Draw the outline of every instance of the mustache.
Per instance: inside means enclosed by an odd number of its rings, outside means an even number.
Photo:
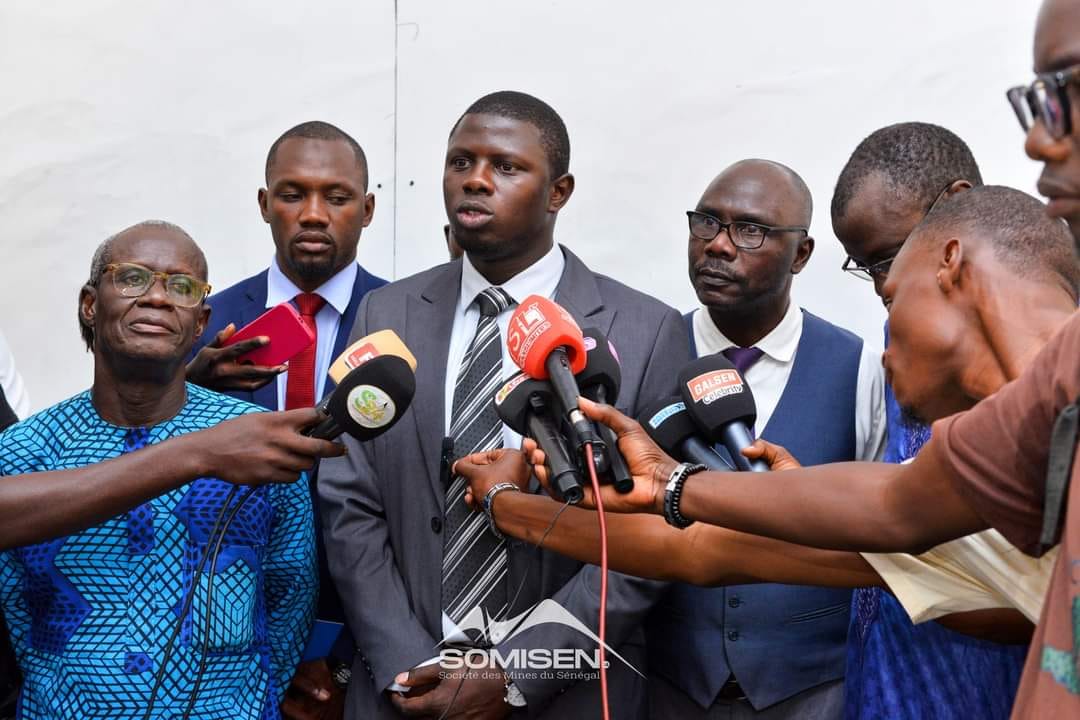
[[[712,276],[719,277],[733,282],[737,282],[741,281],[740,276],[732,271],[730,266],[713,263],[703,263],[695,266],[694,270],[696,274],[706,274]]]

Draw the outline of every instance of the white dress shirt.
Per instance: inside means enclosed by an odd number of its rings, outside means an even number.
[[[446,432],[450,429],[454,392],[457,373],[476,331],[480,317],[479,307],[474,301],[477,295],[492,285],[473,267],[466,254],[462,259],[462,275],[461,290],[454,315],[446,366],[445,399],[445,410],[444,417]],[[499,286],[511,296],[517,304],[531,294],[537,294],[550,299],[554,297],[565,267],[565,259],[558,245],[554,243],[550,251],[530,266]],[[511,358],[505,342],[509,319],[516,307],[515,303],[497,317],[501,341],[503,377],[508,378],[519,370]],[[520,448],[521,436],[504,425],[503,432],[503,447]]]
[[[0,386],[3,390],[4,395],[8,404],[20,420],[26,418],[30,412],[30,401],[22,378],[15,367],[13,355],[5,337],[0,332]]]
[[[789,304],[788,309],[778,325],[754,345],[764,352],[761,358],[747,369],[744,379],[752,390],[757,410],[756,432],[760,434],[766,427],[786,387],[790,377],[803,328],[803,312],[796,304]],[[856,450],[855,461],[878,461],[884,453],[886,434],[886,420],[884,396],[884,375],[879,351],[871,350],[864,341],[859,365],[856,392]],[[692,320],[694,339],[699,357],[720,352],[736,345],[717,328],[706,308],[700,308],[695,312]]]
[[[314,291],[326,301],[315,317],[317,333],[314,398],[318,401],[322,398],[328,371],[334,359],[332,355],[342,316],[351,299],[359,267],[354,261],[341,270]],[[292,300],[303,291],[284,275],[277,263],[276,255],[268,268],[266,308]],[[277,387],[278,409],[285,409],[288,370],[277,377]],[[345,328],[347,334],[352,328]]]
[[[449,432],[457,373],[476,331],[480,317],[479,308],[474,301],[477,295],[492,285],[473,267],[466,254],[462,259],[462,277],[461,290],[454,314],[446,367],[445,400],[445,432]],[[551,250],[529,267],[499,286],[513,298],[514,303],[496,318],[499,325],[503,375],[506,379],[520,370],[511,358],[505,342],[509,319],[518,303],[530,295],[537,294],[550,299],[554,297],[565,267],[565,259],[558,245],[554,243]],[[444,611],[442,615],[443,638],[449,640],[461,640],[464,635]],[[503,447],[520,448],[522,436],[503,425]]]

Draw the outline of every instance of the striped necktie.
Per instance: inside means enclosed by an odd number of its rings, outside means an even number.
[[[505,611],[508,600],[506,588],[507,554],[505,543],[491,532],[484,514],[471,511],[464,501],[465,479],[458,476],[453,478],[447,491],[442,589],[442,604],[447,615],[456,625],[474,608],[483,607],[490,617],[500,617]],[[480,317],[475,335],[464,357],[458,373],[454,392],[449,435],[453,440],[455,457],[502,447],[502,424],[495,411],[493,395],[503,382],[501,341],[497,316],[515,302],[502,288],[490,287],[480,293],[474,301],[480,308]]]

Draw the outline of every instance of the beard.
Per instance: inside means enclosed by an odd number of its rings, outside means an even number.
[[[294,257],[289,257],[289,264],[295,273],[301,278],[316,285],[320,285],[331,278],[337,265],[337,257],[336,253],[320,257],[298,259]]]

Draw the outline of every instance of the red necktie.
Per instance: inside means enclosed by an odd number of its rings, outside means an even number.
[[[326,302],[321,296],[313,293],[301,293],[294,298],[302,320],[313,332],[316,340],[310,346],[292,358],[288,365],[285,410],[299,408],[312,407],[315,403],[315,368],[318,340],[317,327],[315,316]]]

